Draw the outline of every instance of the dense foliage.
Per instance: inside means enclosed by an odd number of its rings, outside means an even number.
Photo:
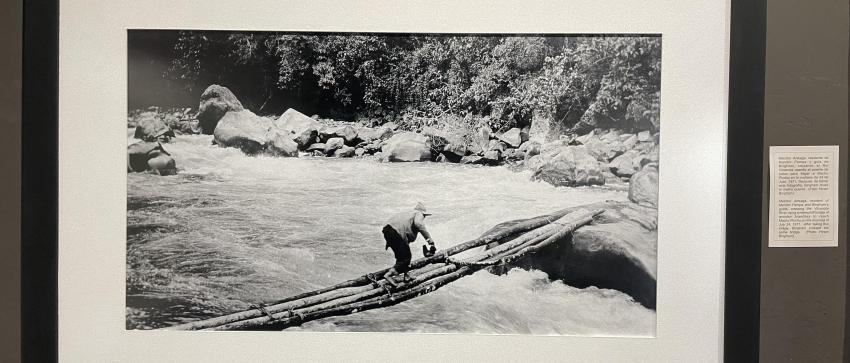
[[[423,125],[446,118],[488,123],[495,129],[528,125],[535,113],[552,118],[565,127],[575,128],[612,127],[635,129],[657,129],[659,113],[661,42],[659,37],[451,36],[439,35],[372,35],[182,32],[176,42],[168,77],[195,91],[213,83],[229,86],[248,107],[256,110],[296,107],[304,112],[333,117],[370,119]]]

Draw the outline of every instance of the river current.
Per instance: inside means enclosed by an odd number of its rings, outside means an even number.
[[[548,213],[562,208],[605,200],[626,200],[623,188],[601,187],[557,188],[545,183],[529,181],[529,173],[511,171],[506,168],[434,163],[382,163],[369,159],[248,157],[239,151],[211,145],[211,136],[179,136],[165,147],[177,161],[178,175],[165,177],[142,173],[128,173],[127,248],[127,296],[126,321],[128,329],[151,329],[223,314],[344,281],[392,265],[392,252],[384,249],[381,227],[389,216],[423,202],[433,214],[425,221],[439,249],[473,239],[500,222]],[[620,336],[654,336],[656,314],[619,291],[592,287],[579,289],[551,280],[544,272],[515,269],[500,277],[482,270],[431,293],[390,307],[311,322],[293,330],[328,331],[393,331],[443,333],[512,333]],[[411,245],[415,258],[421,256],[422,238]]]

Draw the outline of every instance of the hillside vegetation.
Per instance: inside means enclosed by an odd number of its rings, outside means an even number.
[[[362,35],[205,32],[187,31],[174,38],[168,66],[162,75],[187,91],[198,93],[211,84],[225,85],[234,91],[247,108],[266,114],[280,113],[290,106],[307,114],[377,125],[392,121],[407,129],[417,130],[424,126],[440,127],[451,123],[452,128],[475,129],[485,125],[497,132],[529,125],[534,117],[543,117],[560,128],[552,134],[587,132],[595,128],[614,128],[630,132],[657,131],[659,122],[661,38],[648,36],[598,36],[576,37],[533,36]]]

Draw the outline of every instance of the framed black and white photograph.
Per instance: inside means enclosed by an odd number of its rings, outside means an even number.
[[[723,352],[725,178],[729,55],[729,3],[716,1],[629,3],[521,3],[313,2],[93,2],[61,2],[59,45],[59,355],[73,361],[242,360],[520,360],[640,361],[719,360]]]
[[[296,328],[311,331],[356,331],[654,336],[655,329],[661,68],[662,38],[658,35],[504,35],[293,33],[212,31],[129,30],[128,39],[127,329],[231,330]]]

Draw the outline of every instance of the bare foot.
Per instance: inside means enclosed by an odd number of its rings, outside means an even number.
[[[385,276],[385,280],[392,286],[397,289],[400,287],[397,281],[391,276]]]

